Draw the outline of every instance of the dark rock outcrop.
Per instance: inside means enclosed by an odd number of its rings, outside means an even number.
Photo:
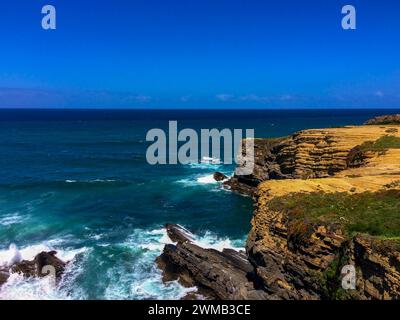
[[[9,276],[9,274],[8,270],[0,268],[0,287],[6,282]]]
[[[376,117],[372,119],[370,119],[363,124],[368,125],[399,125],[400,123],[400,114],[396,114],[392,115],[385,115]]]
[[[166,224],[165,226],[167,233],[169,237],[173,242],[182,243],[189,241],[193,241],[193,235],[186,229],[181,226],[174,224]]]
[[[283,173],[279,163],[283,160],[282,159],[278,159],[279,151],[285,143],[286,138],[279,138],[275,139],[254,139],[254,167],[252,175],[239,175],[235,173],[233,177],[224,183],[225,186],[231,190],[244,195],[252,195],[259,184],[263,181],[270,179],[282,179],[287,178],[286,173]],[[241,155],[246,158],[245,154]],[[242,150],[246,150],[244,146]],[[244,140],[243,145],[246,143]]]
[[[227,179],[228,179],[228,177],[222,173],[218,172],[215,172],[213,176],[214,180],[218,181],[219,182],[223,181]]]
[[[36,255],[32,261],[24,260],[20,262],[16,263],[9,268],[0,269],[0,286],[6,282],[11,272],[12,273],[19,273],[28,278],[33,277],[43,277],[49,274],[44,267],[49,266],[54,267],[56,274],[56,278],[59,279],[62,275],[66,267],[67,263],[63,261],[56,257],[57,251],[51,251],[49,252],[42,252]]]
[[[60,277],[65,269],[66,263],[62,261],[56,257],[57,251],[52,251],[50,252],[42,252],[35,256],[34,260],[30,261],[25,260],[12,266],[11,271],[14,273],[21,273],[27,277],[36,277],[34,276],[42,277],[47,275],[47,273],[43,273],[43,268],[49,265],[54,267],[56,272],[56,277]]]
[[[179,226],[168,225],[170,238],[179,240],[176,245],[166,245],[161,256],[157,258],[157,264],[163,271],[163,277],[164,281],[170,281],[179,279],[180,283],[188,287],[197,286],[200,293],[211,299],[223,299],[227,300],[238,299],[267,299],[268,297],[264,291],[257,289],[257,285],[254,277],[254,268],[249,262],[245,253],[229,249],[225,249],[221,252],[213,249],[204,249],[191,242],[189,238],[183,239]]]

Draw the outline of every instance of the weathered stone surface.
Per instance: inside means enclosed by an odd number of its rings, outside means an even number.
[[[389,244],[367,236],[357,236],[353,239],[353,243],[350,248],[349,255],[353,263],[358,267],[357,284],[359,293],[362,299],[393,300],[400,300],[400,252]]]

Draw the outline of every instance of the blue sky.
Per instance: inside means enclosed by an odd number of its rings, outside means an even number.
[[[396,0],[323,0],[130,0],[99,0],[95,1],[61,0],[4,0],[0,12],[0,107],[115,108],[301,108],[400,107],[400,2]],[[41,7],[46,4],[53,4],[57,10],[57,30],[47,32],[41,28]],[[346,4],[353,4],[357,11],[357,30],[342,30],[341,25],[341,7]]]

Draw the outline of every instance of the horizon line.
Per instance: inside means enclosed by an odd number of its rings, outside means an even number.
[[[196,108],[172,108],[152,107],[146,108],[138,107],[140,108],[132,107],[123,108],[103,107],[0,107],[0,111],[3,110],[16,110],[53,110],[68,111],[87,110],[128,111],[192,111],[202,111],[204,110],[209,111],[213,110],[220,111],[225,111],[229,110],[238,111],[264,111],[271,110],[275,111],[284,110],[400,110],[400,106],[396,107],[280,107],[258,108],[233,108],[229,107],[225,108],[212,107]]]

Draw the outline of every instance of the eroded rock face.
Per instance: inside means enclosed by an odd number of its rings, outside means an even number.
[[[285,212],[277,212],[270,209],[268,202],[271,196],[261,189],[256,198],[255,211],[246,247],[248,258],[255,268],[256,276],[262,282],[264,291],[283,299],[399,299],[400,293],[400,255],[399,250],[370,236],[358,235],[348,239],[338,226],[323,224],[319,225],[309,224],[306,220],[297,222],[294,226]],[[357,290],[341,291],[341,268],[348,264],[356,266]],[[326,277],[328,272],[333,273],[333,280]]]
[[[254,269],[248,260],[245,253],[229,249],[225,249],[221,252],[211,249],[204,249],[192,243],[190,238],[183,239],[180,227],[175,225],[168,225],[170,238],[179,240],[176,245],[166,245],[162,254],[157,260],[158,265],[163,271],[163,277],[164,281],[170,281],[179,279],[180,283],[188,287],[197,286],[202,294],[211,299],[223,299],[227,300],[238,299],[267,299],[268,295],[264,291],[256,289],[256,284],[253,280],[254,274]]]
[[[354,263],[358,267],[357,284],[358,290],[362,299],[393,300],[400,300],[400,252],[386,243],[381,243],[372,238],[364,236],[358,236],[353,239],[352,247],[351,245],[349,255],[351,257],[350,261]]]
[[[294,231],[288,227],[288,220],[284,213],[270,211],[266,205],[258,203],[252,222],[252,229],[247,240],[247,251],[249,259],[255,267],[257,276],[262,280],[265,291],[278,296],[283,299],[298,299],[307,300],[324,298],[324,292],[314,279],[315,272],[321,272],[329,266],[335,258],[337,253],[345,240],[340,231],[336,231],[322,226],[317,228],[306,224],[299,226],[306,235],[304,239],[299,239]]]
[[[381,137],[388,134],[388,130],[398,129],[394,127],[366,126],[349,127],[304,130],[286,138],[274,139],[254,139],[254,173],[245,177],[236,175],[225,184],[234,191],[247,195],[253,195],[260,183],[267,180],[324,178],[333,176],[349,168],[355,168],[366,165],[370,156],[357,152],[357,147],[367,141],[375,141]],[[400,136],[399,131],[392,131],[391,135]]]
[[[259,184],[263,181],[270,179],[283,179],[287,177],[282,172],[277,157],[279,154],[279,150],[287,143],[288,139],[284,138],[278,139],[254,139],[254,169],[252,175],[239,175],[235,174],[232,178],[225,182],[225,186],[234,191],[244,195],[252,195]],[[245,140],[241,143],[246,144]],[[246,156],[244,153],[243,155],[244,159]]]

